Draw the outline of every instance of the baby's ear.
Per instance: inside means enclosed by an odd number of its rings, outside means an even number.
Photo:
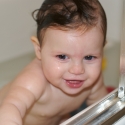
[[[32,35],[31,40],[34,46],[36,57],[37,55],[37,58],[41,60],[41,50],[40,45],[38,40],[34,35],[33,37]]]

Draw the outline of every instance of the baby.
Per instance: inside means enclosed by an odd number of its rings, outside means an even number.
[[[36,57],[13,81],[2,88],[0,92],[0,125],[59,125],[65,116],[76,109],[80,107],[82,103],[86,102],[88,106],[92,104],[106,95],[107,91],[105,86],[103,83],[101,67],[102,65],[103,52],[103,48],[105,44],[106,38],[106,29],[107,25],[106,20],[106,16],[104,11],[98,0],[45,0],[40,8],[33,12],[33,16],[37,23],[37,37],[33,36],[31,39],[33,43],[36,55]]]

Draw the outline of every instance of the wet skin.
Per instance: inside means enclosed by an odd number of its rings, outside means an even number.
[[[87,104],[90,105],[106,95],[107,93],[106,89],[103,83],[102,75],[101,70],[101,66],[103,54],[103,34],[97,26],[83,33],[80,31],[63,31],[55,29],[47,29],[44,37],[41,48],[38,41],[35,37],[32,37],[33,44],[35,49],[36,57],[13,81],[3,88],[1,89],[0,94],[1,105],[0,108],[0,125],[22,125],[58,125],[63,116],[78,108],[86,99]]]

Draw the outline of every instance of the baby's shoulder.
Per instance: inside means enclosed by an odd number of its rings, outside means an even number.
[[[40,61],[38,59],[34,59],[29,65],[27,65],[21,73],[20,75],[32,81],[35,80],[37,80],[37,83],[38,81],[43,82],[41,81],[45,79],[42,69]]]
[[[13,85],[11,86],[18,86],[28,90],[34,94],[37,95],[41,95],[44,90],[45,90],[46,85],[45,81],[46,83],[46,79],[45,79],[43,74],[42,69],[38,60],[36,59],[34,60],[21,71],[17,77],[13,80],[11,84]]]

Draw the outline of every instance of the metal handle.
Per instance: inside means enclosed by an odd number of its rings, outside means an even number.
[[[123,19],[122,26],[123,24],[122,29],[121,43],[121,47],[120,62],[120,78],[119,85],[118,96],[119,98],[123,98],[125,95],[125,0],[123,0]]]

